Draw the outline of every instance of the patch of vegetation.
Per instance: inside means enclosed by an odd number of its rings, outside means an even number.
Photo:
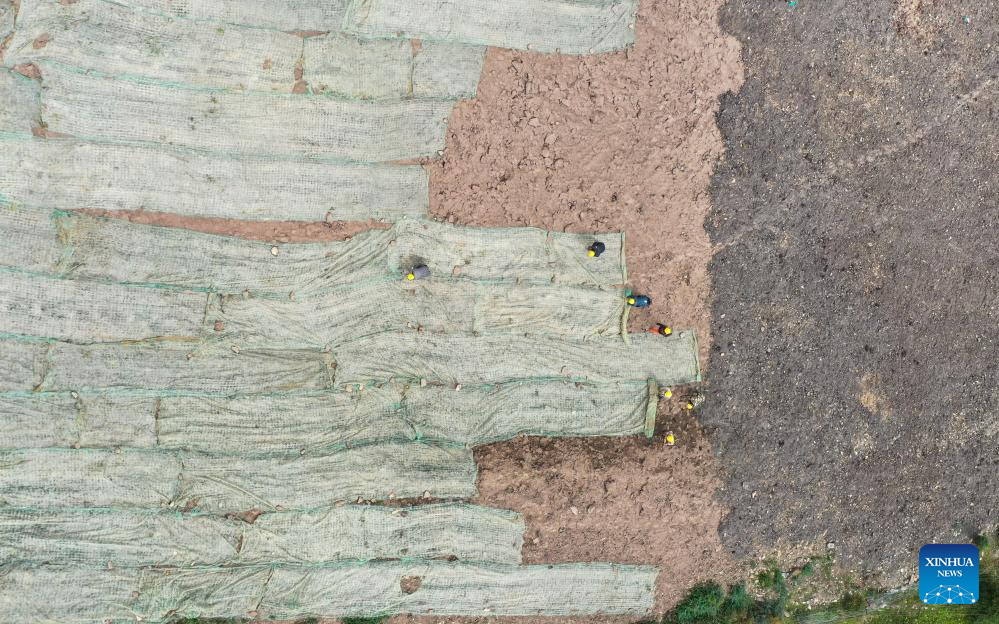
[[[388,616],[378,616],[374,617],[364,617],[342,618],[341,620],[342,624],[380,624],[388,618]]]
[[[727,591],[715,583],[704,583],[693,588],[686,598],[669,614],[663,620],[663,624],[712,624],[745,623],[753,622],[760,609],[761,602],[753,599],[742,584],[730,586]]]
[[[801,595],[792,585],[797,582],[808,583],[818,567],[829,580],[833,578],[831,557],[826,556],[815,559],[787,578],[774,564],[758,573],[754,580],[763,597],[752,597],[744,585],[730,586],[727,592],[715,582],[696,585],[678,606],[663,618],[662,624],[999,624],[999,551],[988,536],[981,536],[973,541],[981,552],[979,601],[972,605],[923,605],[915,588],[898,594],[886,608],[869,609],[869,594],[848,577],[839,579],[842,595],[838,601],[822,609],[809,610],[803,603],[796,603],[795,598]]]

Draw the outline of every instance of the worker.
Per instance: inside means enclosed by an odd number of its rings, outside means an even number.
[[[664,442],[666,446],[674,446],[676,441],[675,437],[672,431],[667,431],[664,437]]]
[[[407,274],[405,279],[411,281],[430,277],[431,273],[429,268],[425,265],[415,265]]]
[[[667,399],[671,398],[673,395],[672,389],[668,387],[664,388],[663,387],[661,394],[662,398]]]
[[[651,300],[648,296],[642,295],[634,295],[628,294],[626,300],[628,305],[638,308],[642,308],[647,307],[651,305]]]
[[[672,335],[673,331],[670,327],[664,324],[659,323],[652,327],[647,330],[650,333],[659,334],[664,336],[668,336]]]
[[[588,249],[588,257],[598,257],[606,250],[605,244],[599,241],[595,241]]]

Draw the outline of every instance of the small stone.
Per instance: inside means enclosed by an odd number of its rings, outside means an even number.
[[[455,391],[459,391],[462,389],[462,385],[460,384],[456,384],[455,387]]]
[[[827,543],[826,547],[830,550],[835,550],[836,546],[835,542],[831,542],[831,541]]]
[[[573,515],[579,515],[579,511],[577,507],[576,506],[572,506],[571,505],[570,510]]]
[[[73,391],[71,391],[70,394],[73,399],[77,399],[79,398],[79,394],[77,392]]]
[[[426,490],[423,494],[423,498],[424,498],[428,499],[431,498],[431,492],[428,490]]]
[[[271,256],[275,256],[279,255],[280,249],[276,246],[272,246],[271,250]]]
[[[231,348],[232,352],[236,354],[239,354],[240,352],[240,348],[236,345],[232,345]]]
[[[420,385],[421,387],[425,387],[429,384],[428,383],[427,379],[423,378],[422,377],[420,381]]]

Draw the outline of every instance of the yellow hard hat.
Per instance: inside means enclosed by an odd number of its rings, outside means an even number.
[[[411,272],[406,275],[406,279],[411,281],[416,279],[415,278],[415,274],[412,272]]]
[[[674,444],[675,442],[675,438],[673,434],[667,434],[665,438],[665,441],[669,444]]]
[[[674,332],[673,331],[670,327],[667,326],[663,328],[663,332],[661,332],[665,335],[670,335]]]
[[[686,404],[686,409],[690,410],[694,408],[694,404],[693,403],[688,401]]]
[[[666,387],[663,391],[663,397],[666,398],[671,398],[673,394],[671,389]]]
[[[627,299],[627,303],[632,305],[636,303],[636,299],[633,297],[628,297]]]
[[[595,250],[591,249],[588,252],[588,256],[591,257],[595,257],[596,255],[596,254]]]

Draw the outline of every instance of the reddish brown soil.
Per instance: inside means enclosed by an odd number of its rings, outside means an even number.
[[[166,213],[141,211],[85,210],[79,212],[100,216],[126,219],[134,223],[183,228],[206,233],[243,237],[248,239],[295,243],[346,239],[362,231],[377,228],[389,228],[390,224],[375,221],[363,222],[348,222],[340,221],[328,222],[272,221],[245,221],[215,218],[189,217]]]

